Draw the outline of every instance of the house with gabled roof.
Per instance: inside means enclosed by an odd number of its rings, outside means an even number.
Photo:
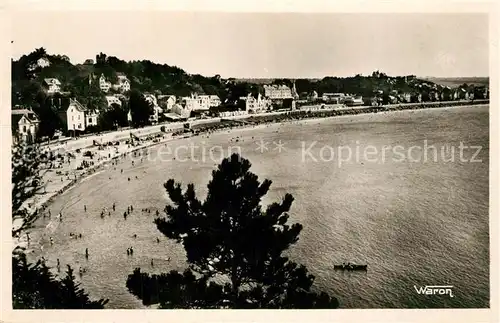
[[[16,107],[11,110],[11,124],[14,142],[21,141],[30,143],[35,141],[36,137],[39,127],[40,121],[39,117],[33,112],[31,108],[27,108]]]
[[[95,110],[91,110],[84,106],[79,102],[75,99],[70,99],[69,105],[66,111],[67,123],[67,127],[68,131],[79,131],[83,132],[89,127],[93,126],[97,126],[98,122],[98,117],[99,113]]]
[[[176,103],[177,101],[177,97],[176,99],[175,95],[158,95],[158,97],[159,105],[166,109],[164,110],[170,111]]]
[[[101,90],[102,91],[106,93],[108,92],[111,87],[111,83],[107,81],[105,76],[103,75],[105,74],[101,74],[100,78],[99,79],[99,86]]]
[[[127,77],[127,76],[121,73],[117,73],[117,79],[118,79],[117,83],[113,85],[113,88],[122,92],[127,92],[131,90],[130,82]]]
[[[60,93],[61,91],[61,82],[56,78],[45,78],[43,84],[48,94]]]

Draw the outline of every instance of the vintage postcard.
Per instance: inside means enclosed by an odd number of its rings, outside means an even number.
[[[4,182],[3,280],[2,321],[111,321],[174,320],[218,321],[293,320],[497,321],[494,311],[498,297],[497,217],[495,163],[495,103],[498,86],[498,42],[493,3],[446,3],[401,9],[402,4],[377,8],[359,4],[336,7],[325,2],[296,3],[266,9],[265,4],[218,2],[200,8],[181,4],[164,8],[156,2],[90,5],[48,2],[20,6],[12,4],[3,11],[8,38],[2,43],[2,53],[11,59],[6,68],[2,120],[5,179],[11,178],[11,197]]]

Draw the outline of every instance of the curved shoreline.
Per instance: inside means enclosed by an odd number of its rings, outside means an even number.
[[[38,211],[42,211],[53,202],[56,198],[81,182],[81,181],[116,159],[128,156],[132,153],[178,139],[185,139],[200,135],[208,134],[230,130],[259,128],[270,125],[279,125],[285,123],[311,121],[321,119],[327,120],[332,118],[347,117],[370,114],[378,114],[382,112],[400,112],[410,110],[422,110],[433,109],[442,110],[463,107],[477,107],[488,106],[489,103],[479,102],[475,104],[458,104],[433,107],[434,104],[421,104],[406,106],[397,106],[387,109],[383,107],[371,107],[371,109],[365,109],[353,108],[338,110],[326,110],[308,111],[298,110],[294,112],[291,111],[286,113],[273,115],[247,116],[244,120],[254,120],[258,123],[245,123],[237,122],[242,119],[235,119],[233,124],[220,122],[210,125],[201,124],[197,132],[192,132],[188,134],[176,136],[172,135],[173,130],[166,139],[164,132],[163,138],[156,142],[148,141],[141,145],[129,148],[125,151],[104,159],[98,161],[93,165],[88,167],[74,178],[57,190],[51,193],[45,193],[40,199],[32,208],[28,208],[28,212],[32,214]],[[27,240],[13,237],[14,245],[12,249],[24,246]],[[302,114],[302,118],[294,116]],[[12,219],[14,229],[14,223],[16,219]],[[147,136],[153,136],[156,134],[150,134]],[[93,148],[86,148],[87,151]],[[230,119],[226,121],[234,121]]]

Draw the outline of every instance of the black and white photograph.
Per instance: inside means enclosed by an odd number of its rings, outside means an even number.
[[[408,309],[489,309],[493,306],[490,262],[492,237],[490,191],[490,139],[490,100],[495,91],[490,80],[490,15],[486,12],[246,12],[134,10],[20,10],[11,13],[10,38],[6,46],[10,59],[10,120],[2,120],[2,129],[10,145],[11,191],[11,238],[6,236],[10,250],[2,252],[12,271],[3,283],[12,287],[10,310],[119,309],[149,310],[206,309],[333,310]]]

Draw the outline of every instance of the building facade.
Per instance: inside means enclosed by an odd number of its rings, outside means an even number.
[[[118,75],[118,83],[114,85],[114,88],[122,92],[122,93],[130,91],[131,87],[130,82],[126,76],[124,75]]]
[[[264,96],[272,100],[280,100],[293,98],[292,91],[288,86],[284,85],[264,85]]]
[[[192,96],[187,97],[183,97],[181,100],[181,104],[192,111],[205,111],[210,109],[210,101],[209,96],[205,95],[199,96],[195,94],[190,95]]]
[[[39,59],[38,58],[37,63],[38,67],[42,68],[50,66],[50,62],[47,58],[43,57]]]
[[[221,102],[219,96],[215,95],[210,95],[209,98],[210,102],[209,103],[209,107],[216,107],[220,106]]]
[[[15,142],[21,141],[31,143],[35,141],[38,132],[40,121],[37,115],[31,109],[13,109],[11,112],[11,124],[12,128],[13,140]]]
[[[101,90],[102,91],[106,93],[109,92],[109,91],[111,87],[111,83],[107,81],[104,75],[105,74],[101,74],[100,78],[99,79],[99,86]]]
[[[175,96],[173,95],[158,95],[157,100],[158,98],[158,104],[167,111],[171,111],[172,107],[176,104],[177,100]]]
[[[337,104],[342,103],[342,102],[344,99],[346,97],[344,93],[323,93],[322,95],[322,99],[324,102]]]
[[[270,106],[270,102],[267,98],[266,100],[260,93],[255,97],[250,94],[249,94],[245,97],[240,97],[240,101],[244,102],[245,111],[252,113],[259,112],[267,110]]]
[[[183,118],[189,118],[192,110],[187,106],[183,106],[180,104],[174,104],[174,105],[171,110],[171,112]]]
[[[89,127],[98,125],[98,111],[91,111],[85,107],[79,102],[75,99],[70,99],[69,105],[66,111],[67,123],[67,127],[68,131],[85,131]]]
[[[157,99],[154,94],[151,94],[147,93],[149,94],[144,94],[144,97],[147,102],[153,107],[153,113],[149,116],[149,121],[154,124],[158,122],[160,114],[163,113],[163,109],[158,105]]]
[[[47,78],[45,79],[44,80],[44,85],[48,94],[60,93],[61,89],[61,84],[59,80],[55,78]]]

